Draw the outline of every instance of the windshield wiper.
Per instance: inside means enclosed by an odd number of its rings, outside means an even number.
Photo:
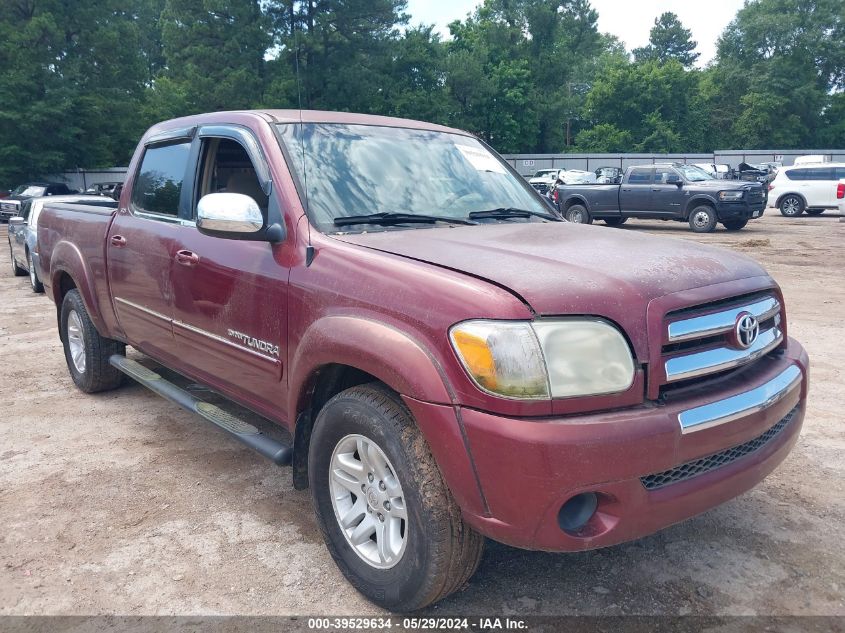
[[[337,226],[345,226],[361,224],[389,225],[393,224],[410,223],[434,223],[441,222],[453,224],[470,225],[474,225],[478,223],[466,219],[429,215],[395,212],[385,212],[373,214],[348,216],[341,216],[334,218],[333,223]]]
[[[554,215],[529,210],[514,208],[495,208],[497,209],[484,210],[471,212],[468,216],[471,220],[491,218],[491,219],[506,218],[528,218],[533,216],[556,222],[563,221]]]

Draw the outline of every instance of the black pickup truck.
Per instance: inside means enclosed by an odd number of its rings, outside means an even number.
[[[632,218],[687,221],[694,232],[711,232],[720,221],[729,231],[741,230],[752,219],[763,215],[765,204],[763,187],[758,183],[716,179],[696,166],[673,163],[629,167],[621,184],[589,184],[573,185],[557,184],[553,197],[562,215],[570,222],[587,223],[599,218],[611,226],[617,226]]]

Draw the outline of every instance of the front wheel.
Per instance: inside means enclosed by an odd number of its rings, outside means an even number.
[[[796,195],[786,195],[781,201],[779,207],[781,214],[787,217],[796,217],[801,215],[805,208],[804,202],[802,198]]]
[[[728,231],[737,231],[743,229],[747,225],[748,221],[747,219],[743,219],[739,220],[726,221],[722,223]]]
[[[565,211],[564,216],[566,220],[573,223],[588,224],[592,224],[592,218],[588,210],[582,205],[576,204],[571,206]]]
[[[693,209],[689,217],[689,225],[694,232],[701,233],[706,233],[711,232],[715,229],[717,222],[717,218],[715,210],[711,206],[702,205]]]
[[[38,277],[37,273],[35,269],[31,255],[28,251],[27,253],[27,262],[29,270],[30,281],[32,290],[35,293],[43,293],[44,289],[43,285]]]
[[[330,553],[341,571],[353,586],[372,602],[389,610],[404,612],[416,610],[436,602],[463,586],[476,570],[482,555],[484,539],[463,522],[460,511],[445,483],[425,441],[406,406],[397,395],[378,383],[349,388],[334,397],[321,409],[314,426],[308,457],[309,483],[320,528]]]
[[[14,276],[23,276],[27,274],[26,270],[19,266],[18,265],[15,259],[11,244],[9,242],[9,249],[11,262]]]
[[[125,345],[118,341],[102,337],[96,329],[88,314],[78,290],[72,289],[64,297],[61,308],[60,321],[60,332],[67,364],[72,378],[79,389],[88,394],[118,388],[123,382],[124,374],[110,365],[109,359],[113,354],[125,354]]]

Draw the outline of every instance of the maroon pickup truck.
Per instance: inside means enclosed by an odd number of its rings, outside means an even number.
[[[614,232],[560,221],[536,192],[485,144],[465,132],[413,121],[326,112],[258,111],[199,115],[157,124],[142,138],[130,166],[118,208],[47,205],[37,227],[44,285],[55,305],[69,371],[80,390],[94,392],[119,387],[125,374],[211,422],[280,465],[291,465],[295,488],[309,487],[326,544],[343,573],[369,600],[392,610],[412,610],[430,604],[463,586],[479,564],[485,537],[523,548],[565,552],[602,547],[641,537],[721,504],[757,484],[785,458],[800,434],[808,387],[808,356],[788,335],[783,295],[774,280],[753,260],[724,250],[629,232]],[[171,373],[207,387],[205,391],[280,425],[290,436],[267,431],[172,379]]]

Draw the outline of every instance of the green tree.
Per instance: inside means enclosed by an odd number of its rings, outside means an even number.
[[[699,53],[694,52],[697,46],[697,42],[691,39],[691,31],[685,28],[676,14],[672,12],[664,12],[656,19],[650,33],[649,44],[641,48],[634,49],[633,53],[637,61],[644,61],[655,60],[661,62],[676,60],[686,67],[691,67],[699,57]]]
[[[202,112],[251,108],[260,98],[264,89],[264,58],[271,42],[267,21],[257,0],[167,0],[161,16],[162,44],[166,66],[153,83],[150,99],[152,113],[157,113],[159,118]]]
[[[631,134],[626,130],[620,130],[611,124],[603,123],[590,128],[583,130],[576,137],[576,147],[579,152],[592,153],[617,153],[630,152],[633,145]]]

